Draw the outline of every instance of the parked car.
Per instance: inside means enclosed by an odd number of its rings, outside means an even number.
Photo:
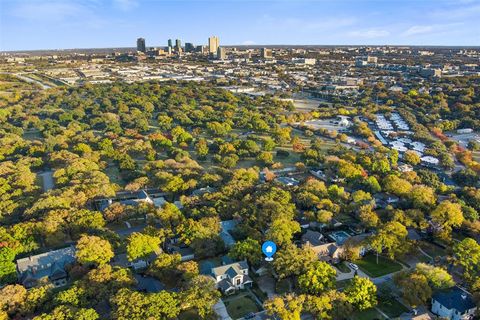
[[[355,264],[353,263],[350,263],[348,264],[350,268],[356,271],[360,268]]]

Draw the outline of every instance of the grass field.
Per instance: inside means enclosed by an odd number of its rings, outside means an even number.
[[[432,260],[423,254],[423,253],[416,249],[416,250],[401,257],[398,257],[397,260],[406,265],[410,267],[414,267],[417,263],[427,263],[431,261]]]
[[[350,319],[353,320],[381,320],[385,319],[377,310],[372,308],[361,312],[354,312]]]
[[[446,255],[447,254],[446,250],[441,247],[431,243],[423,241],[422,241],[420,242],[419,243],[421,248],[429,255],[434,258],[437,257],[441,257]]]
[[[350,279],[343,279],[345,280],[336,281],[336,288],[339,290],[344,289],[347,284],[352,280]]]
[[[383,300],[381,302],[379,298],[379,303],[378,308],[387,315],[391,318],[395,318],[400,316],[402,313],[409,312],[409,310],[402,304],[398,301],[393,299]]]
[[[119,185],[123,187],[127,184],[125,182],[123,179],[117,166],[115,165],[109,165],[111,166],[107,166],[104,170],[105,173],[109,178],[111,182]]]
[[[246,295],[240,295],[238,296],[230,297],[223,300],[226,307],[228,313],[232,319],[236,319],[241,318],[248,314],[248,313],[252,312],[257,313],[261,309],[257,305],[255,301],[250,296]]]
[[[360,260],[356,260],[355,262],[359,267],[363,271],[368,275],[375,278],[401,270],[402,266],[396,262],[381,256],[378,257],[378,265],[377,262],[377,257],[373,254],[369,254],[364,257]]]
[[[351,271],[349,267],[347,266],[345,261],[343,261],[339,263],[335,265],[334,265],[337,269],[344,273],[350,273]]]

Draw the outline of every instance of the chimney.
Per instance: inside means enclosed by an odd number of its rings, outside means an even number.
[[[466,300],[467,296],[464,292],[461,296],[462,299],[465,300]]]

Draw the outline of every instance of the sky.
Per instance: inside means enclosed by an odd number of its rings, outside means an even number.
[[[137,37],[145,37],[147,46],[165,46],[168,39],[181,39],[182,43],[191,42],[196,45],[207,44],[207,38],[212,35],[220,36],[220,45],[272,45],[276,44],[299,45],[427,45],[480,46],[480,0],[255,0],[0,0],[0,51],[47,49],[135,47]]]

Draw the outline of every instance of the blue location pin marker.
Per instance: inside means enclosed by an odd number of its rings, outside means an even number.
[[[272,257],[275,253],[277,249],[276,245],[274,242],[270,241],[267,241],[263,243],[262,247],[262,251],[265,255],[266,256],[265,260],[268,261],[273,261],[273,259]]]

